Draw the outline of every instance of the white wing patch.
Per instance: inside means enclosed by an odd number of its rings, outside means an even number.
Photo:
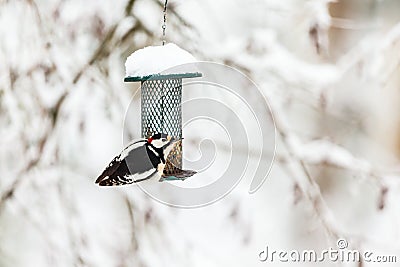
[[[154,169],[152,169],[142,173],[128,175],[124,176],[124,178],[132,183],[134,183],[134,182],[148,178],[152,178],[150,177],[155,174]]]

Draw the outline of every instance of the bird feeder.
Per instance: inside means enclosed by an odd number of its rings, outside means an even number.
[[[188,54],[185,50],[184,60],[179,60],[183,56],[175,53],[181,49],[171,43],[164,46],[150,47],[139,50],[135,52],[128,58],[126,63],[127,75],[124,80],[126,82],[141,82],[141,134],[143,138],[147,138],[156,133],[165,133],[176,138],[182,138],[182,83],[183,79],[200,77],[203,75],[198,72],[184,72],[174,73],[169,72],[165,74],[161,71],[179,63],[187,63]],[[180,180],[191,176],[196,172],[187,170],[183,170],[182,161],[183,149],[181,140],[168,155],[163,176],[169,180],[179,179]],[[149,74],[152,70],[156,73]],[[148,66],[154,64],[157,66]]]

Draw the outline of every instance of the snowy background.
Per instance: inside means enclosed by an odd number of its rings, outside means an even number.
[[[43,0],[3,1],[0,7],[0,266],[238,266],[264,266],[269,263],[258,261],[258,254],[266,245],[274,249],[314,249],[319,251],[335,246],[339,237],[347,239],[352,249],[370,250],[382,255],[400,255],[400,111],[400,2],[395,0],[351,0],[332,2],[325,0],[246,1],[228,0],[213,1],[170,0],[167,29],[167,41],[174,42],[200,59],[223,63],[238,68],[256,82],[267,97],[273,111],[277,130],[276,159],[268,179],[256,194],[248,195],[248,184],[240,185],[228,196],[212,205],[197,209],[175,209],[156,202],[135,187],[103,189],[94,185],[94,181],[112,157],[122,150],[124,115],[139,85],[123,83],[125,58],[134,51],[148,45],[161,44],[162,3],[155,0],[107,1]],[[378,266],[367,262],[345,264],[324,262],[321,266]],[[188,145],[185,150],[188,154],[197,147]],[[287,266],[291,263],[273,263],[272,266]],[[309,266],[314,264],[298,262],[297,266]]]

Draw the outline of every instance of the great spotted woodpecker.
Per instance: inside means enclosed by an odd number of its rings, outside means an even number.
[[[182,139],[177,139],[162,133],[157,133],[147,139],[143,139],[130,143],[121,153],[121,154],[115,157],[101,175],[97,178],[96,183],[102,186],[110,186],[130,184],[146,180],[155,177],[159,178],[162,176],[166,161],[168,155],[176,143]]]

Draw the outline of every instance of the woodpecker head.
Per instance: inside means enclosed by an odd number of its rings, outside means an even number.
[[[182,138],[175,138],[166,134],[162,133],[157,133],[147,139],[147,143],[155,148],[155,149],[162,150],[165,157],[167,157],[170,152],[178,141],[182,140]]]

